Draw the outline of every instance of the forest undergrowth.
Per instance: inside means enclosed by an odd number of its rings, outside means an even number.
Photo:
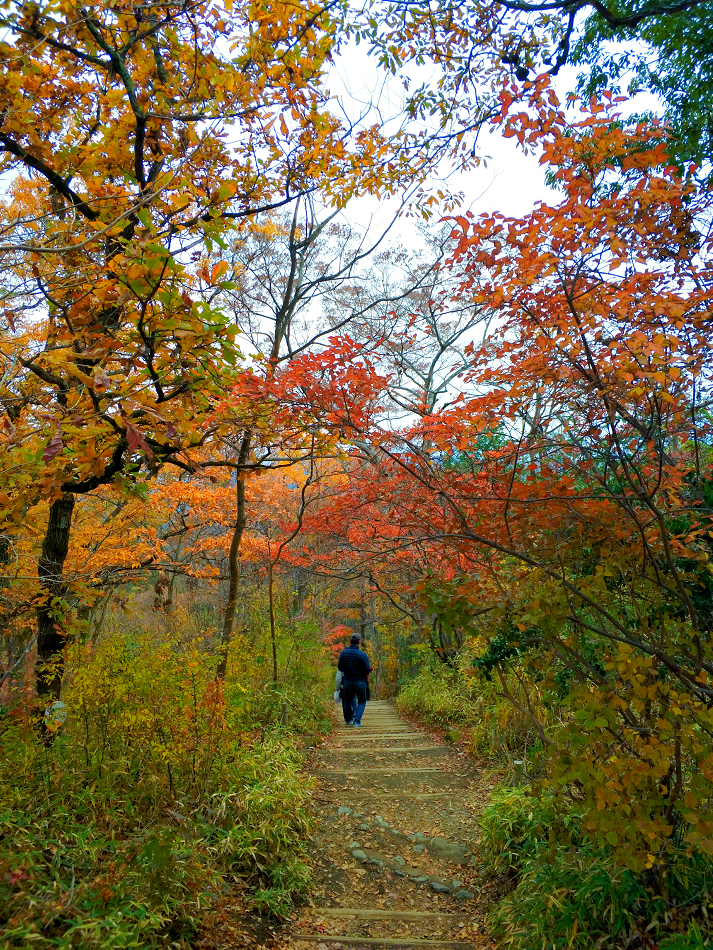
[[[582,808],[578,807],[576,788],[570,789],[567,797],[556,797],[548,783],[548,754],[527,711],[517,710],[496,685],[474,668],[478,644],[471,644],[453,663],[427,662],[416,676],[403,684],[398,699],[399,710],[443,731],[498,771],[502,778],[481,816],[480,857],[483,879],[495,884],[498,898],[491,907],[488,921],[494,938],[513,950],[530,950],[534,947],[615,950],[632,947],[662,950],[708,950],[713,941],[713,859],[680,845],[663,868],[636,871],[621,865],[612,848],[592,840],[582,829]],[[559,703],[533,677],[525,677],[533,714],[556,738]]]
[[[4,947],[100,948],[190,946],[206,921],[233,891],[245,897],[244,905],[274,915],[283,915],[310,880],[304,853],[310,785],[301,769],[300,749],[304,738],[329,729],[316,694],[324,691],[324,670],[305,641],[292,655],[287,674],[275,685],[260,664],[255,645],[238,636],[232,645],[228,677],[223,685],[214,679],[215,653],[209,638],[177,612],[150,626],[147,617],[112,623],[96,644],[75,644],[69,649],[64,698],[68,718],[50,742],[39,738],[30,695],[2,719],[0,769],[0,930]]]

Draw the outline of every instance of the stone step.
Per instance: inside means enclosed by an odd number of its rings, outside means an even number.
[[[388,722],[403,722],[407,721],[400,717],[392,716],[387,716],[379,714],[375,714],[367,709],[364,713],[364,715],[369,717],[369,718],[377,721]]]
[[[369,747],[351,746],[349,747],[333,747],[333,751],[356,752],[361,752],[369,754],[379,754],[383,755],[389,753],[410,753],[417,752],[444,751],[444,747],[440,746],[411,746],[396,748],[388,748],[376,749]]]
[[[473,950],[473,945],[465,942],[412,938],[375,938],[344,936],[334,936],[322,934],[302,934],[292,933],[292,940],[300,940],[325,943],[333,943],[351,946],[393,947],[426,947],[443,948],[443,950]]]
[[[385,731],[381,731],[367,726],[363,726],[355,732],[355,727],[349,727],[338,731],[338,737],[348,739],[360,739],[368,736],[372,737],[395,738],[402,736],[406,737],[419,736],[423,738],[428,738],[424,733],[413,729],[403,728],[398,731],[391,730]]]
[[[313,907],[309,910],[317,916],[340,918],[356,917],[361,919],[376,920],[382,919],[387,920],[420,920],[432,918],[446,918],[459,919],[472,916],[471,914],[427,911],[416,911],[402,910],[392,911],[380,909],[368,909],[333,907]]]
[[[364,722],[374,722],[386,725],[396,725],[405,726],[410,725],[406,721],[395,718],[388,718],[373,716],[366,712],[364,712]]]
[[[402,720],[405,718],[393,713],[388,711],[376,710],[372,708],[367,705],[366,710],[368,714],[377,718],[389,719],[398,720]]]
[[[351,747],[359,742],[415,742],[422,741],[427,737],[418,735],[406,736],[370,736],[368,732],[365,734],[351,737],[347,736],[341,736],[340,741],[344,741],[346,747]],[[375,744],[374,748],[383,748],[388,749],[388,746],[376,746]]]
[[[451,789],[436,793],[417,793],[402,789],[399,789],[398,795],[411,799],[420,800],[437,799],[452,796],[452,791]],[[369,798],[385,798],[394,799],[394,791],[380,791],[369,790]]]
[[[357,736],[340,736],[339,741],[344,742],[349,746],[356,742],[428,742],[428,736],[422,736],[415,732],[408,736],[379,736],[371,735],[367,732],[361,733]],[[389,748],[386,746],[370,746],[376,749],[385,748]]]
[[[421,793],[411,792],[400,788],[397,795],[417,801],[428,800],[435,800],[449,797],[453,794],[453,790],[451,789],[436,793]],[[394,799],[394,791],[378,791],[370,789],[368,793],[370,798],[386,798],[392,800]]]
[[[395,735],[370,733],[367,731],[352,735],[343,735],[338,737],[340,741],[350,742],[348,743],[366,741],[404,741],[409,740],[413,741],[426,739],[427,737],[417,733],[404,734],[400,733]]]
[[[363,725],[361,729],[355,730],[354,726],[350,726],[348,732],[346,729],[338,733],[339,739],[412,739],[415,735],[424,738],[423,732],[417,732],[414,728],[407,731],[403,729],[396,731],[373,729],[369,729]]]
[[[408,767],[404,768],[396,767],[392,768],[386,767],[377,767],[370,763],[365,763],[364,766],[356,766],[350,769],[325,768],[315,770],[315,774],[335,774],[346,775],[358,773],[363,769],[367,774],[380,773],[426,773],[437,772],[441,773],[450,771],[448,769],[433,767]]]

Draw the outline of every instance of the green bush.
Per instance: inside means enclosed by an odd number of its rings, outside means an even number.
[[[425,667],[411,680],[402,685],[397,701],[398,708],[408,714],[415,714],[427,722],[437,726],[443,726],[451,723],[469,725],[475,721],[471,691],[466,685],[464,678],[458,675],[458,671],[443,667]]]
[[[501,691],[495,681],[489,681],[473,667],[473,657],[465,650],[452,665],[440,663],[423,667],[415,677],[402,685],[397,701],[400,710],[437,727],[455,725],[465,727],[468,731],[469,750],[482,754],[501,755],[527,760],[529,772],[536,768],[535,761],[541,751],[541,744],[531,718],[516,708],[500,695]],[[547,726],[553,721],[553,707],[540,692],[539,683],[529,681],[527,685],[528,691],[527,702],[533,706],[541,722]],[[521,687],[521,681],[514,677],[509,686],[516,695]]]
[[[320,680],[306,685],[292,682],[267,683],[260,691],[254,691],[239,698],[240,719],[245,725],[250,724],[252,728],[273,729],[283,724],[283,712],[287,713],[287,726],[290,733],[305,736],[311,736],[328,733],[333,727],[333,721],[329,715],[327,702],[320,702],[320,698],[327,694],[331,687]]]
[[[545,802],[529,795],[525,786],[494,789],[489,803],[480,817],[481,840],[480,851],[487,871],[490,875],[510,881],[521,873],[526,862],[537,857],[549,848],[549,833],[555,823],[551,807]]]
[[[255,906],[273,913],[284,913],[309,880],[303,845],[308,830],[306,806],[310,790],[290,728],[276,721],[285,694],[297,705],[287,686],[280,692],[259,681],[228,684],[224,694],[213,678],[214,659],[202,645],[135,631],[109,640],[92,651],[78,647],[70,663],[66,696],[68,720],[51,745],[45,745],[21,708],[5,719],[0,734],[0,944],[5,947],[105,950],[134,947],[188,946],[203,917],[227,892],[236,876],[253,890]],[[300,691],[300,710],[318,702],[312,694]],[[262,711],[258,729],[249,717],[258,706]],[[309,717],[301,712],[291,718],[298,726]]]
[[[646,932],[657,941],[658,950],[705,950],[711,946],[713,930],[708,923],[708,903],[713,883],[713,861],[700,855],[676,854],[661,878],[656,870],[639,874],[616,865],[614,857],[606,848],[595,847],[579,834],[579,819],[575,809],[563,817],[554,809],[552,801],[534,799],[524,787],[497,790],[481,818],[482,837],[481,846],[487,872],[496,875],[506,894],[491,911],[489,923],[494,937],[509,950],[605,950],[634,946],[636,935]]]

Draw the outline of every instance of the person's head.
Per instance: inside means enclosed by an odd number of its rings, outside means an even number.
[[[352,634],[350,638],[350,645],[359,647],[361,643],[361,637],[357,634]]]

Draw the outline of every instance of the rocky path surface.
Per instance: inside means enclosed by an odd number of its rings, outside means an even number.
[[[297,950],[332,950],[344,947],[451,948],[455,950],[483,950],[494,946],[483,925],[487,899],[478,883],[474,852],[477,835],[476,813],[487,795],[489,779],[459,750],[441,744],[400,717],[391,703],[374,701],[367,706],[362,728],[340,726],[328,743],[314,752],[311,767],[318,784],[313,848],[315,886],[308,906],[293,922],[289,945]]]

